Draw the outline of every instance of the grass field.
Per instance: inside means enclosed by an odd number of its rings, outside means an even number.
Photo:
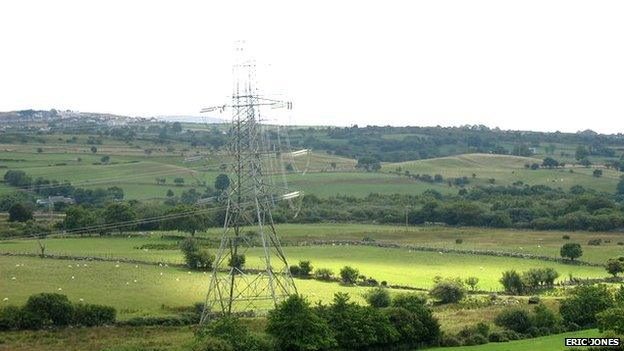
[[[517,270],[524,270],[537,267],[552,267],[560,273],[560,279],[566,279],[571,275],[575,277],[590,278],[605,277],[607,272],[601,267],[571,265],[539,260],[476,255],[413,251],[406,249],[383,248],[360,246],[286,246],[284,250],[291,264],[303,260],[310,260],[315,267],[330,268],[337,274],[343,266],[350,265],[360,270],[361,274],[392,284],[424,288],[431,287],[435,276],[459,277],[464,278],[475,276],[480,278],[480,289],[496,291],[501,289],[498,279],[503,271],[512,267]],[[133,237],[48,239],[44,241],[47,253],[52,254],[80,256],[94,256],[112,259],[129,258],[153,262],[183,263],[183,257],[178,249],[161,250],[139,249],[144,244],[169,243],[175,245],[175,241],[163,239],[155,235],[150,237]],[[0,252],[37,252],[37,242],[29,241],[6,241],[0,243]],[[252,248],[246,253],[248,268],[260,267],[262,254],[260,249]]]
[[[599,331],[595,329],[585,330],[552,335],[536,338],[499,343],[490,343],[483,345],[457,347],[437,348],[434,350],[439,351],[521,351],[529,350],[534,351],[556,351],[565,350],[564,341],[565,338],[576,337],[598,337],[601,335]],[[572,348],[576,350],[583,348]]]
[[[529,253],[542,256],[560,257],[559,250],[564,243],[577,242],[582,245],[584,253],[580,260],[601,264],[610,258],[624,255],[624,246],[617,243],[624,242],[624,233],[538,231],[530,230],[496,229],[468,227],[424,226],[409,227],[408,231],[402,226],[334,223],[332,224],[279,224],[277,228],[280,239],[284,244],[296,244],[303,241],[318,240],[359,240],[370,238],[378,242],[396,243],[438,248],[451,248],[463,250],[487,250]],[[55,239],[44,240],[48,253],[75,255],[96,255],[102,257],[134,257],[139,259],[156,261],[166,259],[176,263],[180,259],[177,253],[170,254],[163,251],[141,250],[133,249],[145,244],[164,243],[176,244],[162,239],[162,232],[154,232],[153,234],[129,239],[123,237],[82,239],[76,238],[59,240]],[[0,252],[37,252],[38,248],[37,243],[31,240],[0,241]],[[205,233],[198,234],[214,241],[219,241],[221,228],[214,228]],[[587,246],[587,240],[601,238],[604,242],[599,246]],[[454,243],[457,238],[464,240],[462,244]],[[561,239],[564,234],[570,236],[570,240]],[[101,244],[98,240],[105,242]]]
[[[597,178],[592,176],[593,168],[578,167],[561,169],[545,169],[531,170],[525,168],[524,164],[541,163],[542,159],[515,156],[483,154],[466,154],[464,155],[387,164],[383,165],[384,170],[393,171],[399,166],[403,171],[409,170],[411,174],[440,174],[445,178],[467,177],[472,179],[472,174],[476,174],[473,183],[484,184],[490,179],[495,179],[495,184],[507,185],[520,181],[530,185],[545,185],[556,188],[568,189],[577,184],[585,187],[613,193],[621,173],[613,170],[603,169],[603,177]]]

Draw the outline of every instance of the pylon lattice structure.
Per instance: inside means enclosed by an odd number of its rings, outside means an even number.
[[[283,152],[279,146],[273,145],[264,132],[260,116],[261,107],[282,108],[290,108],[292,103],[269,99],[260,96],[255,85],[255,63],[251,61],[241,61],[234,66],[235,83],[231,104],[202,109],[202,112],[232,109],[232,117],[228,150],[230,162],[230,175],[231,183],[225,199],[227,206],[221,242],[214,262],[201,323],[215,316],[227,314],[255,312],[269,309],[290,294],[296,293],[296,289],[286,258],[279,241],[271,212],[277,201],[290,199],[299,195],[299,192],[289,192],[287,186],[276,186],[271,179],[272,175],[283,171],[283,167],[276,171],[275,166],[283,158]],[[245,267],[245,259],[250,255],[260,256],[261,267],[252,269]],[[242,47],[236,50],[243,51]]]

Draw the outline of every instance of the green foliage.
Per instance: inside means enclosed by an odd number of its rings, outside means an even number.
[[[566,243],[561,247],[560,252],[561,257],[566,258],[573,260],[582,256],[583,252],[583,251],[580,244],[576,243]]]
[[[314,270],[314,276],[321,280],[330,280],[332,279],[334,274],[332,270],[328,268],[318,268]]]
[[[479,279],[480,278],[472,276],[474,277],[470,277],[466,278],[465,283],[465,284],[469,286],[472,291],[475,291],[479,282]]]
[[[381,308],[390,306],[391,300],[390,295],[387,289],[388,288],[379,287],[368,290],[364,295],[364,298],[371,307]]]
[[[273,349],[270,341],[255,334],[250,332],[247,327],[241,324],[239,319],[234,317],[222,317],[211,321],[197,330],[194,346],[194,350],[225,350],[248,351],[261,351]]]
[[[345,284],[356,284],[359,273],[358,270],[352,267],[348,266],[344,266],[340,271],[340,273],[341,281]]]
[[[617,186],[617,190],[616,190],[618,194],[623,195],[624,195],[624,177],[618,182]]]
[[[624,307],[614,307],[616,308],[611,308],[597,314],[596,317],[597,323],[600,330],[603,331],[609,330],[624,336]]]
[[[356,167],[370,172],[371,171],[377,171],[382,168],[379,160],[372,157],[366,157],[362,157],[358,159]]]
[[[543,304],[538,304],[534,309],[532,317],[532,326],[539,328],[547,328],[551,330],[557,326],[560,322],[559,317],[552,311]]]
[[[227,175],[222,173],[217,176],[214,183],[214,188],[218,190],[219,191],[223,191],[229,188],[230,184],[230,180],[228,176]]]
[[[605,285],[585,285],[574,288],[569,297],[561,302],[560,308],[560,312],[565,323],[569,324],[573,323],[582,327],[590,327],[596,325],[596,315],[601,312],[612,307],[614,304],[613,297]]]
[[[97,224],[98,220],[94,212],[94,211],[86,209],[82,206],[72,206],[67,209],[65,213],[65,217],[62,223],[62,227],[67,230],[94,226]]]
[[[53,293],[40,293],[29,297],[23,309],[42,318],[44,326],[45,325],[49,324],[57,326],[65,326],[71,323],[73,315],[73,307],[65,295]]]
[[[195,269],[208,270],[212,269],[212,264],[214,260],[214,256],[205,249],[200,246],[198,242],[195,238],[187,238],[180,244],[180,248],[184,255],[185,261],[187,266],[191,269]]]
[[[426,343],[434,343],[440,338],[440,326],[437,320],[434,316],[430,308],[426,306],[426,298],[421,295],[413,293],[402,293],[394,296],[392,300],[391,307],[398,309],[403,309],[408,311],[412,314],[416,316],[423,328],[424,338],[421,340]]]
[[[178,230],[189,233],[193,236],[199,231],[205,230],[214,224],[210,217],[207,214],[195,213],[198,209],[197,207],[188,205],[180,205],[169,209],[165,214],[171,216],[170,219],[162,221],[161,228],[167,230]]]
[[[616,259],[608,259],[606,263],[605,268],[607,272],[615,277],[620,273],[624,272],[624,260]]]
[[[513,294],[521,294],[525,292],[525,287],[524,283],[520,274],[514,270],[510,270],[503,272],[500,282],[503,286],[506,292]]]
[[[231,267],[239,269],[243,269],[244,266],[246,261],[246,258],[244,254],[232,254],[227,264]]]
[[[306,277],[310,276],[313,269],[313,267],[310,262],[311,261],[303,260],[301,262],[300,260],[298,264],[299,270],[299,275]]]
[[[29,329],[34,330],[42,328],[44,324],[43,318],[37,314],[23,308],[12,306],[8,306],[0,308],[0,331]]]
[[[358,305],[349,301],[348,295],[344,293],[338,293],[334,296],[334,300],[327,310],[325,316],[329,324],[332,329],[339,347],[345,349],[364,349],[376,345],[385,345],[397,341],[398,334],[396,330],[392,325],[386,315],[382,314],[379,310]]]
[[[130,205],[126,203],[111,203],[105,208],[103,216],[106,224],[117,224],[122,222],[126,222],[136,220],[137,216],[134,209]],[[132,228],[132,225],[128,225],[123,228],[119,228],[120,233],[124,228]]]
[[[25,171],[17,170],[9,170],[4,174],[3,178],[6,184],[16,187],[29,187],[32,183],[32,178],[26,175]]]
[[[495,317],[494,321],[496,325],[512,330],[519,333],[526,333],[533,326],[532,323],[531,317],[528,312],[522,309],[518,308],[509,308],[501,312]]]
[[[465,291],[462,280],[457,279],[444,279],[444,280],[437,282],[430,291],[429,294],[443,304],[450,303],[455,303],[460,301],[465,295]]]
[[[25,222],[29,220],[33,219],[33,211],[31,207],[26,205],[22,203],[16,203],[10,207],[8,211],[9,215],[9,222]]]
[[[89,327],[101,325],[112,325],[116,319],[116,311],[113,307],[93,304],[74,304],[73,309],[72,324],[85,326]]]
[[[327,322],[316,313],[310,306],[308,301],[300,295],[291,295],[284,301],[277,305],[275,309],[270,311],[267,318],[267,324],[266,331],[275,338],[279,349],[284,350],[302,351],[305,350],[326,350],[336,345],[336,341],[330,328]]]

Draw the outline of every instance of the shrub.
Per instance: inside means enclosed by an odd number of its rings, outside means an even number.
[[[461,281],[448,279],[439,282],[434,285],[429,294],[433,297],[439,300],[440,303],[455,303],[460,301],[465,295],[465,291],[463,285]]]
[[[386,288],[378,287],[380,288],[369,289],[364,295],[365,299],[371,307],[381,308],[390,306],[391,300],[389,292]]]
[[[352,267],[348,266],[344,266],[341,270],[340,273],[341,281],[345,284],[355,284],[357,280],[359,274],[358,270]]]
[[[255,351],[266,350],[269,343],[268,341],[261,338],[254,334],[250,333],[248,329],[240,323],[239,319],[234,317],[223,317],[214,320],[204,326],[196,332],[196,338],[200,344],[203,339],[216,338],[224,341],[232,347],[232,349],[239,351]]]
[[[402,308],[414,314],[422,324],[424,328],[424,338],[423,342],[430,343],[434,343],[440,338],[440,326],[437,319],[434,317],[430,308],[426,306],[426,299],[420,295],[412,293],[404,293],[400,294],[397,294],[392,300],[391,306],[395,308]]]
[[[556,327],[559,323],[559,319],[556,314],[549,309],[543,304],[538,304],[540,305],[535,306],[531,324],[537,328],[546,328],[550,330]],[[546,333],[545,335],[550,333]]]
[[[463,239],[459,238],[458,237],[455,241],[456,244],[461,244],[463,243]]]
[[[568,235],[563,235],[562,238],[564,240],[570,240],[570,236]]]
[[[208,336],[200,339],[195,340],[191,347],[191,351],[234,351],[233,347],[230,343],[225,340],[218,338]]]
[[[325,314],[330,326],[334,333],[339,348],[344,349],[365,349],[377,345],[386,345],[396,342],[399,338],[399,333],[386,314],[382,314],[379,310],[370,307],[366,307],[358,305],[349,301],[349,295],[342,293],[335,294],[333,303],[330,305]]]
[[[485,323],[481,322],[473,326],[468,326],[459,331],[458,336],[464,340],[463,344],[470,345],[475,345],[480,344],[487,343],[490,329],[489,325]]]
[[[328,323],[318,315],[310,306],[306,299],[298,295],[291,295],[284,301],[277,305],[275,309],[270,311],[267,318],[266,332],[275,337],[279,348],[289,350],[311,350],[326,349],[335,346],[336,342]]]
[[[496,316],[494,321],[496,325],[503,327],[507,329],[512,330],[519,333],[526,333],[532,326],[531,322],[531,318],[528,312],[524,310],[517,308],[513,308],[504,310]]]
[[[295,276],[299,276],[301,273],[300,267],[297,265],[291,265],[289,268],[291,275]]]
[[[506,291],[512,294],[521,294],[525,291],[525,286],[523,281],[519,273],[514,270],[504,271],[500,280],[500,281]]]
[[[34,329],[32,330],[40,329],[43,325],[43,319],[39,316],[22,308],[14,306],[7,306],[0,309],[0,331],[7,330]]]
[[[590,246],[600,246],[602,243],[602,239],[599,238],[589,239],[588,244]]]
[[[306,277],[310,275],[313,269],[312,265],[311,265],[310,261],[299,261],[299,265],[298,263],[299,268],[299,272],[301,276],[305,276]]]
[[[624,307],[617,307],[615,308],[611,308],[597,314],[597,323],[600,330],[601,331],[609,330],[624,336]]]
[[[469,286],[472,291],[475,291],[479,282],[479,278],[475,277],[469,277],[465,279],[465,284]]]
[[[573,290],[571,296],[561,302],[560,311],[563,319],[566,324],[574,323],[582,327],[590,327],[596,325],[596,315],[601,312],[606,310],[612,307],[614,303],[612,296],[605,285],[588,285],[577,287]]]
[[[93,304],[74,304],[72,324],[87,326],[109,325],[114,323],[116,318],[116,311],[113,307]]]
[[[41,294],[31,295],[24,306],[24,310],[40,317],[44,324],[51,324],[57,326],[65,326],[71,323],[73,315],[73,309],[71,304],[65,295],[53,293],[39,293]]]
[[[461,340],[455,336],[451,335],[445,335],[441,338],[440,344],[444,347],[454,347],[461,346],[462,344]]]
[[[475,345],[480,345],[488,343],[488,338],[485,336],[479,334],[475,334],[464,340],[464,345],[470,346]]]
[[[314,272],[315,276],[319,279],[322,280],[330,280],[332,279],[334,274],[332,270],[327,268],[317,268]]]
[[[505,342],[509,341],[509,340],[506,334],[502,332],[493,332],[489,334],[488,338],[490,342]]]

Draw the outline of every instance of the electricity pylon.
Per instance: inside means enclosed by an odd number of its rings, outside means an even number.
[[[252,312],[269,309],[287,296],[297,291],[285,256],[278,238],[272,216],[272,210],[276,201],[290,199],[299,195],[299,192],[289,192],[286,187],[276,187],[268,178],[277,171],[272,169],[281,159],[281,150],[271,144],[262,129],[260,114],[261,107],[282,108],[291,108],[292,103],[264,98],[259,95],[255,83],[255,63],[251,61],[241,61],[234,66],[235,81],[231,104],[202,109],[202,112],[232,110],[232,120],[229,133],[230,185],[226,198],[227,206],[221,242],[214,263],[203,313],[201,319],[202,324],[213,316],[228,314]],[[245,260],[251,257],[260,257],[261,267],[252,269],[245,268]]]

